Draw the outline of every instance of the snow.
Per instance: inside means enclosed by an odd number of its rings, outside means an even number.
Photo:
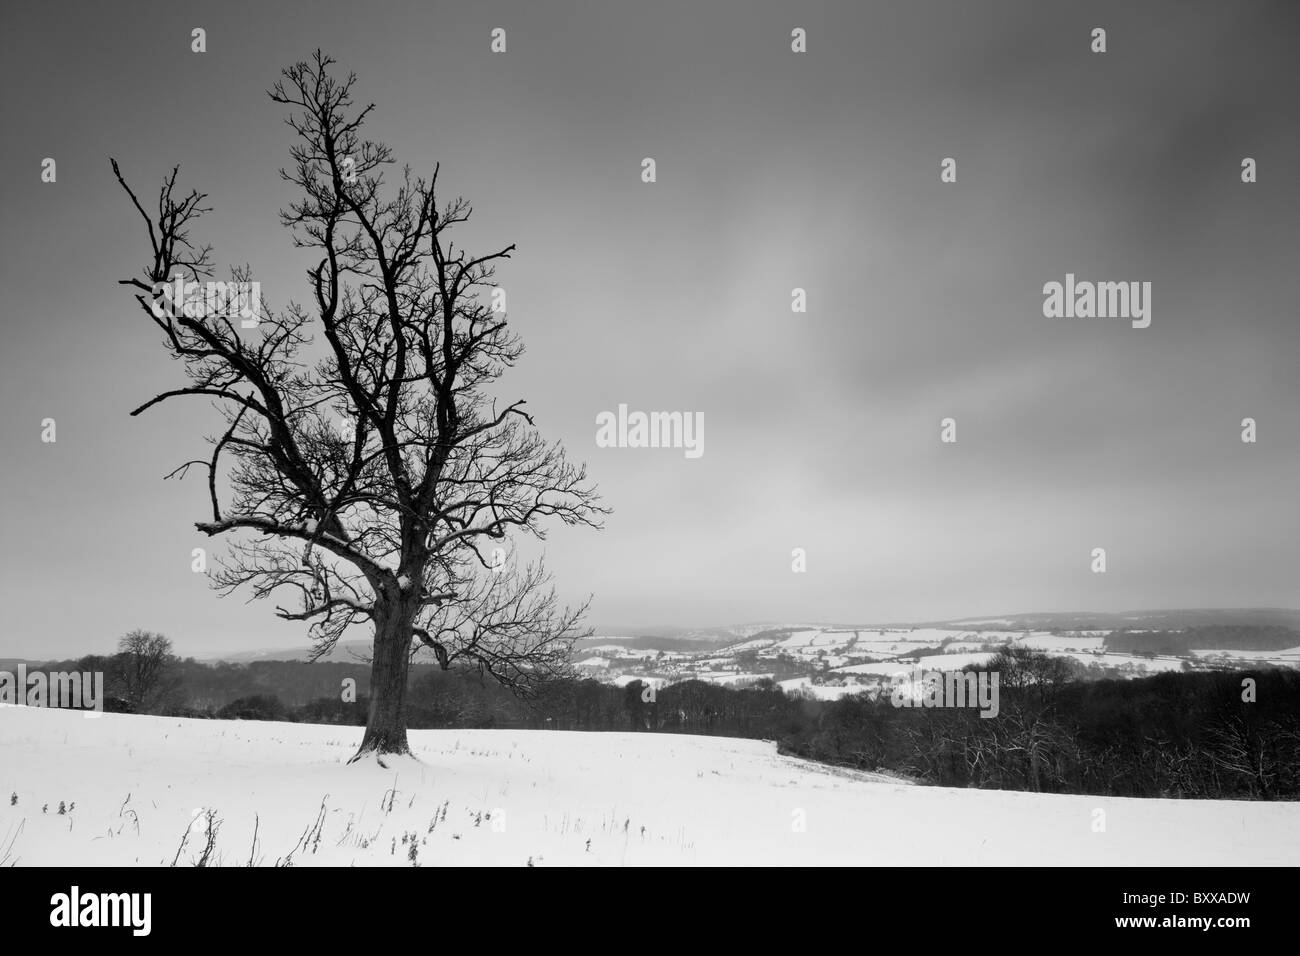
[[[862,692],[867,688],[857,685],[835,686],[831,685],[815,684],[808,677],[779,681],[780,686],[786,693],[801,692],[806,692],[819,700],[836,700],[842,697]]]
[[[922,670],[944,671],[959,670],[968,666],[984,666],[998,656],[994,653],[982,652],[973,653],[958,653],[920,656],[914,666]]]
[[[1061,653],[1059,656],[1072,658],[1085,666],[1095,664],[1109,668],[1117,667],[1152,673],[1170,671],[1178,671],[1183,669],[1184,659],[1175,657],[1157,657],[1151,658],[1115,653],[1092,654],[1088,653]]]
[[[777,642],[772,639],[757,638],[749,640],[724,648],[731,653],[737,653],[749,650],[758,650],[773,646]]]
[[[667,653],[651,649],[635,649],[624,646],[612,644],[604,644],[593,646],[583,647],[584,652],[598,654],[613,658],[626,659],[652,659],[658,657],[660,653],[664,653],[665,658],[676,655],[671,652]]]
[[[972,632],[923,628],[911,630],[886,630],[883,635],[876,631],[862,631],[857,641],[853,649],[868,653],[875,653],[876,647],[883,646],[914,645],[937,646],[947,639],[957,638],[978,639]]]
[[[948,671],[960,670],[971,665],[983,665],[995,658],[997,654],[976,651],[976,652],[961,654],[922,654],[914,665],[909,657],[904,661],[886,661],[882,663],[855,663],[846,667],[836,667],[835,674],[870,674],[889,675],[919,667],[925,670]]]
[[[665,686],[670,682],[665,678],[638,674],[621,674],[610,679],[609,683],[619,687],[623,687],[636,681],[641,681],[643,684],[653,686],[657,688]]]
[[[995,644],[999,642],[991,641],[986,642],[980,641],[958,641],[944,645],[944,650],[949,653],[966,652],[976,652],[981,651],[986,644]]]
[[[775,675],[771,673],[740,673],[729,671],[719,672],[701,672],[692,676],[697,679],[723,685],[739,685],[752,684],[764,679],[772,679]]]
[[[1211,660],[1247,661],[1284,665],[1300,666],[1300,647],[1270,651],[1254,651],[1215,649],[1197,649],[1190,652],[1196,658]]]
[[[800,648],[833,645],[844,640],[843,635],[826,634],[816,629],[809,629],[794,632],[776,646],[789,650]]]
[[[192,863],[202,842],[202,809],[210,808],[221,822],[216,844],[219,865],[246,865],[257,823],[257,861],[268,866],[288,855],[320,817],[320,839],[293,853],[293,865],[412,865],[405,836],[412,833],[419,865],[675,865],[1291,865],[1300,855],[1300,803],[1129,799],[924,787],[779,756],[770,742],[670,734],[487,730],[412,731],[413,758],[345,765],[360,739],[359,728],[263,722],[204,721],[106,714],[92,720],[70,711],[0,709],[0,865],[167,865],[200,811],[180,864]],[[1105,809],[1106,831],[1093,833],[1094,809]],[[76,806],[59,815],[60,800]]]
[[[1044,632],[1034,632],[1018,642],[1021,646],[1053,652],[1072,651],[1101,652],[1104,646],[1104,636],[1085,636],[1063,635],[1057,636]]]
[[[878,663],[860,664],[837,668],[834,672],[840,674],[874,675],[888,677],[901,672],[910,671],[913,665],[902,662],[884,662]]]
[[[894,639],[936,646],[945,640],[958,638],[973,639],[978,639],[978,634],[969,631],[937,628],[917,628],[901,632]]]

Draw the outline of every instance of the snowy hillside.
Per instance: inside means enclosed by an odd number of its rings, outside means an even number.
[[[671,735],[526,731],[412,731],[416,759],[396,760],[390,768],[344,765],[359,740],[359,728],[275,723],[186,720],[0,707],[0,865],[168,865],[194,821],[178,865],[193,864],[206,845],[205,809],[216,823],[213,865],[272,865],[291,856],[291,865],[681,865],[704,864],[1116,864],[1224,865],[1293,864],[1300,855],[1300,805],[1291,803],[1201,802],[1062,796],[921,787],[782,757],[769,742]],[[1105,811],[1105,832],[1093,832],[1097,808]]]

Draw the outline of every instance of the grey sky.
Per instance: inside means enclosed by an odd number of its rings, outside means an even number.
[[[1193,606],[1300,605],[1300,372],[1296,297],[1299,7],[1288,3],[750,3],[281,4],[5,4],[0,20],[3,333],[1,655],[44,656],[104,649],[132,626],[167,632],[184,654],[301,643],[302,627],[275,620],[270,607],[218,599],[189,565],[207,506],[203,480],[161,481],[179,462],[202,455],[214,415],[199,398],[128,418],[128,410],[181,379],[119,280],[143,266],[147,240],[108,166],[115,155],[139,192],[150,197],[172,164],[216,206],[200,238],[214,243],[219,267],[250,262],[272,307],[307,298],[304,265],[275,216],[293,197],[278,179],[292,136],[265,92],[283,67],[321,46],[360,77],[359,99],[378,104],[367,130],[422,173],[441,160],[443,184],[476,204],[469,236],[485,247],[517,242],[518,255],[498,274],[528,352],[501,394],[527,398],[544,432],[587,461],[613,513],[602,533],[556,529],[546,547],[563,594],[594,597],[592,623],[707,624],[752,620],[873,621],[1030,611]],[[1138,331],[1121,319],[1044,319],[1042,286],[1070,272],[1082,279],[1151,281],[1153,325]],[[595,416],[618,407],[703,412],[706,453],[595,447]],[[1259,161],[1259,183],[1240,183],[1243,156]],[[808,29],[808,53],[790,53],[790,29]],[[1089,52],[1092,27],[1108,29],[1108,53]],[[791,288],[808,290],[808,314],[790,313]],[[1090,573],[1091,548],[1107,548],[1109,572]],[[1244,416],[1259,421],[1258,444],[1238,440]],[[939,443],[939,421],[957,419],[957,444]],[[489,53],[491,28],[507,29],[507,53]],[[957,183],[939,182],[939,161],[957,158]],[[208,53],[190,53],[191,28],[206,28]],[[58,420],[57,444],[40,443],[42,418]],[[40,183],[42,158],[57,159],[58,183]],[[807,549],[808,573],[790,572],[793,547]],[[656,158],[658,182],[639,181],[644,156]]]

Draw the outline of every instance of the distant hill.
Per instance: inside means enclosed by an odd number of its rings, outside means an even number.
[[[1270,625],[1212,625],[1192,628],[1180,631],[1118,631],[1105,636],[1104,643],[1106,650],[1124,653],[1153,653],[1163,655],[1183,656],[1194,650],[1251,651],[1280,651],[1300,647],[1300,631],[1292,628]]]
[[[1105,630],[1142,629],[1157,631],[1183,630],[1190,628],[1239,626],[1300,628],[1300,610],[1277,608],[1247,608],[1243,609],[1206,609],[1148,610],[1117,612],[1068,612],[1022,613],[998,617],[962,618],[930,623],[921,626],[996,629],[1006,628],[1036,630]]]
[[[688,652],[707,652],[724,645],[713,640],[667,637],[646,635],[633,637],[598,636],[577,641],[574,646],[576,651],[596,647],[615,644],[633,650],[658,650]]]
[[[1191,628],[1267,627],[1300,629],[1300,610],[1277,608],[1148,610],[1117,612],[1034,612],[1001,616],[969,617],[927,622],[860,622],[848,624],[791,624],[755,623],[701,628],[657,626],[643,628],[601,627],[596,636],[577,642],[578,650],[606,643],[625,643],[630,649],[696,652],[737,643],[763,633],[821,626],[840,629],[915,628],[942,628],[976,630],[1095,630],[1099,631],[1144,630],[1156,632],[1182,631]],[[306,661],[312,650],[305,646],[214,654],[200,660],[240,663],[281,660]],[[370,642],[366,640],[341,641],[323,661],[353,663],[369,659]]]
[[[306,661],[311,658],[312,648],[308,646],[245,651],[202,657],[198,659],[205,662],[250,663],[264,661]],[[372,646],[369,640],[360,639],[340,642],[320,661],[335,663],[368,663]]]

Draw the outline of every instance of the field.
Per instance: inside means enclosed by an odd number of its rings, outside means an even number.
[[[880,776],[840,771],[778,755],[769,742],[677,735],[527,731],[413,731],[413,757],[393,760],[388,767],[345,764],[358,742],[358,729],[284,723],[189,720],[0,707],[0,865],[194,865],[207,848],[209,814],[215,828],[207,865],[535,865],[868,864],[1290,865],[1300,856],[1300,806],[1293,803],[1140,800],[921,787]]]

